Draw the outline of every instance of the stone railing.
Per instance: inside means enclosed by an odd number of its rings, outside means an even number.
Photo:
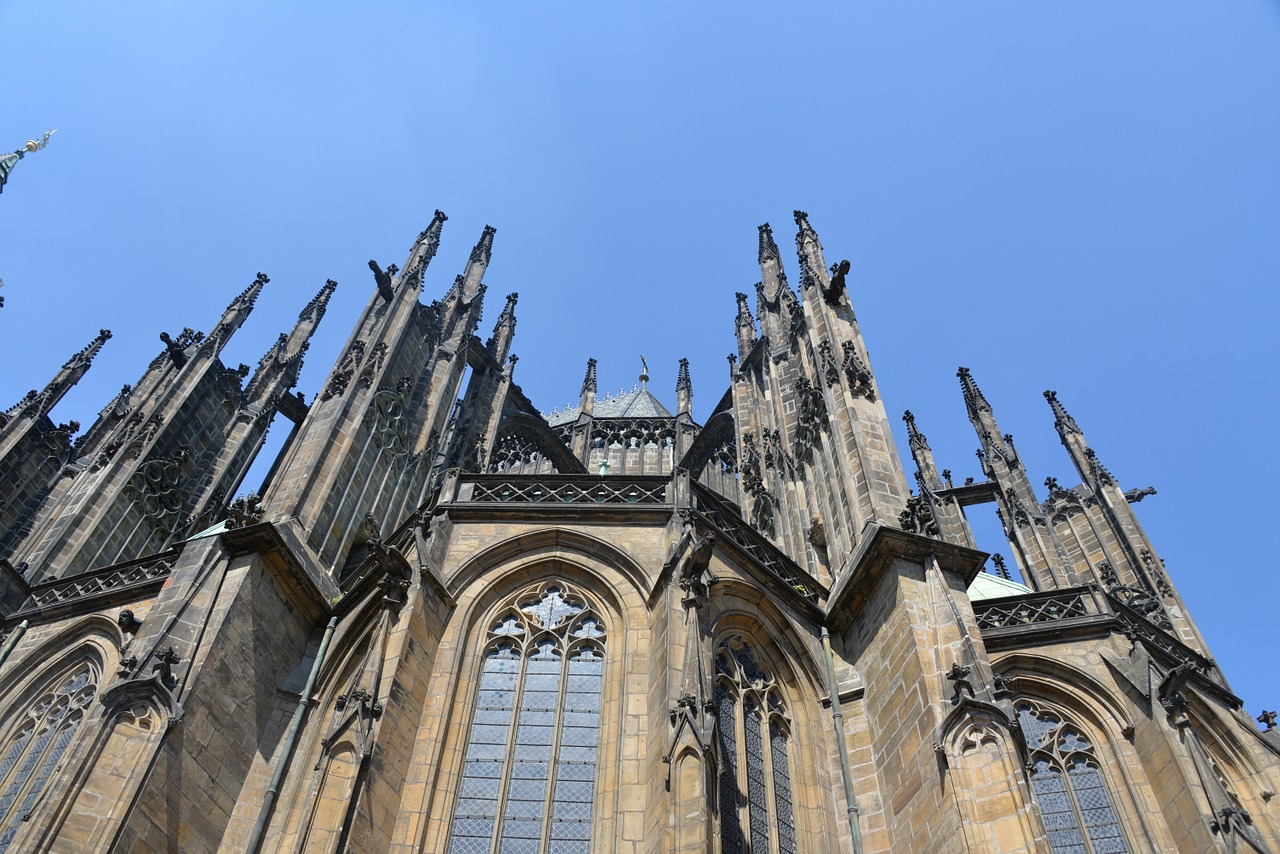
[[[555,475],[520,477],[504,477],[500,475],[464,475],[459,481],[457,500],[461,502],[484,503],[522,503],[600,505],[638,504],[647,505],[670,505],[669,490],[671,480],[666,477],[603,477],[584,475]]]
[[[715,496],[710,490],[695,482],[691,484],[695,508],[718,533],[788,587],[810,602],[817,604],[829,593],[824,586],[787,557],[747,523],[733,508]]]
[[[975,601],[973,605],[979,628],[985,630],[1053,622],[1108,613],[1108,609],[1096,599],[1094,592],[1087,588],[1074,588],[1019,596]]]
[[[70,579],[47,582],[37,586],[23,604],[19,612],[35,611],[100,594],[110,594],[130,588],[161,581],[171,573],[175,555],[169,554],[166,559],[154,558],[121,567],[111,567],[82,574]]]

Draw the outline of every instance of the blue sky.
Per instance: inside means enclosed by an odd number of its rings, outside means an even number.
[[[807,209],[831,260],[851,259],[850,288],[892,420],[909,407],[956,479],[979,475],[954,369],[970,366],[1039,483],[1047,474],[1076,483],[1040,392],[1054,387],[1124,487],[1155,485],[1160,493],[1139,506],[1143,522],[1249,712],[1280,705],[1272,628],[1280,587],[1265,540],[1276,528],[1265,492],[1276,469],[1275,274],[1280,256],[1280,6],[1270,2],[941,2],[781,4],[346,4],[0,3],[0,68],[7,85],[0,116],[0,147],[10,150],[48,127],[60,128],[49,148],[21,161],[0,199],[0,364],[0,406],[43,382],[103,325],[116,333],[84,383],[54,414],[89,424],[99,408],[159,350],[158,332],[209,327],[223,306],[261,270],[273,281],[223,359],[253,363],[328,276],[340,283],[299,385],[311,398],[373,286],[366,260],[399,263],[437,206],[449,214],[442,250],[428,273],[427,298],[444,293],[486,222],[497,227],[486,328],[509,291],[519,290],[516,380],[544,410],[575,401],[586,358],[599,358],[602,391],[630,387],[647,355],[656,392],[673,402],[677,359],[690,358],[699,419],[726,389],[736,292],[756,282],[756,225],[769,220],[790,258],[793,208]]]

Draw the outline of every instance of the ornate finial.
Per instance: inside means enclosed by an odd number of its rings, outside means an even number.
[[[965,401],[971,410],[991,412],[990,406],[974,380],[969,369],[965,367],[959,367],[957,375],[961,382]]]
[[[990,556],[998,576],[1007,580],[1012,580],[1011,574],[1007,568],[1004,557],[998,553],[994,553]]]
[[[64,364],[64,368],[73,368],[82,364],[87,366],[102,348],[106,341],[112,338],[112,331],[105,329],[100,329],[99,334],[88,344],[74,355]]]
[[[779,250],[774,239],[770,225],[766,223],[759,226],[759,241],[758,262],[762,266],[769,260],[775,261],[779,292],[788,288],[785,270],[782,264]],[[777,300],[776,292],[772,299]]]
[[[735,295],[737,303],[737,326],[750,326],[754,328],[755,322],[750,310],[748,302],[748,296],[744,293],[738,291]]]
[[[902,417],[907,426],[909,439],[909,444],[913,450],[930,450],[926,438],[917,428],[914,415],[910,410],[906,410]]]
[[[794,210],[793,214],[796,224],[803,230],[810,227],[807,220],[807,212],[800,210]]]
[[[647,365],[647,359],[641,354],[640,359],[642,363],[642,370],[639,376],[640,387],[644,388],[650,378]]]
[[[0,191],[1,193],[9,175],[18,161],[24,158],[26,154],[33,153],[46,147],[52,134],[56,132],[55,128],[46,131],[40,140],[29,139],[23,146],[8,154],[0,155]],[[0,299],[0,305],[4,304]]]
[[[317,293],[304,307],[299,314],[298,318],[299,322],[308,320],[318,323],[323,318],[329,300],[338,285],[334,279],[326,279],[325,283]]]
[[[587,362],[587,367],[581,391],[584,394],[588,392],[595,394],[597,390],[597,383],[596,370],[597,360],[594,358],[589,358]]]
[[[689,363],[687,358],[681,358],[679,361],[679,368],[676,386],[677,393],[683,390],[688,391],[692,391],[692,385],[689,370]]]
[[[485,225],[481,237],[471,252],[469,259],[469,263],[478,263],[486,266],[490,260],[492,251],[493,239],[496,229],[489,225]]]
[[[1264,710],[1256,719],[1258,722],[1263,724],[1268,732],[1276,730],[1277,712]]]
[[[1045,390],[1044,396],[1050,405],[1055,417],[1055,427],[1062,436],[1068,433],[1083,434],[1078,425],[1059,401],[1055,391]]]

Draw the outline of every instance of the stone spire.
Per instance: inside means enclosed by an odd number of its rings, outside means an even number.
[[[199,348],[212,347],[214,355],[218,354],[233,334],[247,319],[264,287],[270,280],[266,274],[259,272],[252,283],[234,299],[230,303],[220,319],[208,336],[198,346]]]
[[[515,307],[519,297],[518,292],[513,292],[506,297],[506,303],[495,324],[493,334],[486,343],[486,347],[497,363],[501,365],[505,362],[512,342],[516,325]]]
[[[405,269],[399,273],[399,282],[416,290],[421,287],[423,274],[427,266],[435,255],[439,246],[443,225],[448,219],[447,215],[437,208],[429,226],[419,234],[410,250]]]
[[[478,293],[484,273],[491,259],[492,254],[493,240],[496,229],[490,225],[486,225],[480,238],[472,250],[462,276],[461,289],[463,302],[469,303]]]
[[[759,236],[758,261],[762,271],[763,294],[769,303],[775,303],[780,297],[783,290],[789,289],[779,250],[773,236],[771,227],[767,222],[758,227]]]
[[[597,375],[596,370],[597,362],[596,358],[588,358],[586,370],[580,393],[580,405],[579,410],[582,415],[592,415],[597,391]]]
[[[49,383],[40,392],[32,391],[8,411],[0,414],[0,430],[12,420],[24,418],[36,419],[46,415],[87,372],[94,358],[112,335],[111,330],[102,329],[92,341],[68,359]]]
[[[913,413],[909,409],[903,413],[903,420],[907,426],[910,451],[919,471],[930,489],[942,489],[942,483],[937,471],[931,449],[924,434],[918,430]]]
[[[738,358],[744,359],[754,346],[757,339],[755,320],[751,313],[748,303],[748,295],[739,292],[735,294],[737,303],[736,330],[738,345]]]
[[[934,458],[926,437],[917,427],[913,413],[909,410],[904,412],[903,419],[907,427],[911,453],[917,467],[916,478],[921,491],[921,499],[927,501],[938,527],[942,540],[972,548],[976,547],[971,530],[956,500],[952,497],[939,495],[947,486],[939,475]]]
[[[1070,586],[1078,581],[1071,576],[1069,557],[1047,519],[1010,435],[1002,434],[991,407],[968,368],[960,367],[958,373],[969,418],[981,443],[980,457],[985,475],[994,484],[1000,516],[1010,542],[1018,550],[1024,578],[1036,591]]]
[[[825,261],[822,254],[822,245],[816,232],[809,223],[806,211],[794,210],[794,216],[798,229],[796,240],[797,254],[801,270],[800,289],[806,300],[816,295],[816,291],[822,287],[822,276],[820,272],[825,270]]]
[[[281,333],[278,339],[262,358],[246,389],[246,400],[260,404],[270,400],[277,400],[297,383],[304,355],[309,346],[309,342],[325,314],[329,300],[337,286],[335,280],[329,279],[299,313],[297,322],[289,333]]]
[[[692,397],[692,384],[689,371],[688,358],[680,358],[679,363],[679,371],[676,385],[677,403],[677,414],[684,414],[691,413]]]

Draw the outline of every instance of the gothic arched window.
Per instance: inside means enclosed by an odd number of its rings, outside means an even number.
[[[1054,854],[1124,854],[1129,851],[1120,822],[1109,795],[1093,745],[1081,730],[1055,713],[1024,700],[1017,704],[1018,719],[1030,751],[1030,774],[1032,786]]]
[[[85,716],[85,708],[97,692],[99,677],[94,663],[82,660],[31,704],[11,731],[8,741],[0,751],[0,827],[0,853],[8,849],[24,820],[31,812],[58,765],[78,726]]]
[[[743,851],[794,854],[797,849],[788,749],[790,727],[781,693],[774,680],[763,671],[753,649],[739,637],[721,644],[716,657],[716,725],[720,759],[718,793],[721,854],[738,854]],[[771,848],[771,839],[776,839],[777,849]]]
[[[585,854],[589,852],[604,669],[605,630],[586,599],[563,583],[548,582],[519,596],[492,621],[486,634],[483,660],[448,847],[449,854],[541,854]]]

